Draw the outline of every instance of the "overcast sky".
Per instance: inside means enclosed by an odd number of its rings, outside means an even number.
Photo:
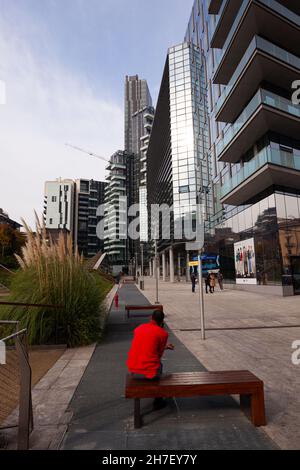
[[[64,143],[68,142],[108,158],[116,150],[123,148],[123,84],[125,75],[137,74],[148,80],[151,93],[156,101],[160,84],[167,48],[183,40],[193,0],[0,0],[0,79],[6,83],[6,105],[0,104],[0,206],[18,221],[22,217],[33,223],[33,209],[42,214],[44,181],[59,178],[85,178],[103,180],[105,176],[105,163],[66,147]]]

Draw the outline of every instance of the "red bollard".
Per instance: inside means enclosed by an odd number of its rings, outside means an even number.
[[[119,297],[117,293],[116,294],[114,298],[115,306],[117,308],[119,308]]]

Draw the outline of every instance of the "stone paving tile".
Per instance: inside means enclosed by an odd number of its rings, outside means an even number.
[[[72,412],[68,410],[69,404],[80,381],[94,351],[95,345],[83,348],[78,348],[71,350],[66,350],[63,355],[44,377],[34,388],[32,393],[34,421],[35,428],[30,438],[30,444],[31,448],[36,450],[51,449],[58,449],[60,445],[67,428],[67,424],[71,421],[72,416]]]
[[[203,364],[209,370],[248,369],[265,381],[266,406],[268,425],[264,428],[266,432],[282,449],[300,449],[300,369],[291,363],[292,342],[300,338],[300,310],[298,297],[281,297],[235,290],[216,291],[215,295],[204,295],[207,333],[205,342],[201,342],[198,295],[192,295],[190,284],[183,283],[173,284],[160,282],[160,299],[167,315],[167,324],[182,342]],[[147,277],[145,284],[146,289],[144,293],[151,303],[155,296],[155,282]],[[264,328],[267,326],[278,326],[281,328]],[[196,331],[184,331],[192,328]],[[248,329],[254,326],[258,329]]]

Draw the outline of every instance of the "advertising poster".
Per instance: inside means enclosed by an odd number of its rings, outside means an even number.
[[[235,267],[236,275],[236,280],[237,284],[257,284],[256,273],[256,267],[255,250],[254,239],[252,238],[234,244]]]

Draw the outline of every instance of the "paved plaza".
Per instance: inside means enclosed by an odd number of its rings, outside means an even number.
[[[300,445],[300,366],[293,365],[291,359],[293,342],[300,339],[300,297],[282,297],[227,289],[221,292],[217,286],[215,294],[204,294],[205,305],[206,341],[201,341],[199,303],[199,293],[192,294],[191,285],[184,282],[172,284],[168,282],[159,282],[159,300],[164,306],[168,326],[189,351],[209,370],[248,369],[265,381],[266,404],[268,424],[264,429],[271,438],[283,449],[297,449]],[[155,302],[155,279],[146,277],[144,294],[150,302]]]
[[[158,450],[251,449],[276,449],[277,447],[261,428],[255,428],[245,415],[241,412],[237,403],[230,397],[209,397],[177,399],[169,399],[167,408],[153,412],[152,407],[152,400],[142,400],[142,409],[144,424],[143,429],[135,430],[133,426],[133,401],[125,399],[126,360],[134,328],[140,324],[149,321],[149,315],[139,311],[131,313],[129,321],[126,317],[124,307],[126,303],[147,304],[147,301],[134,285],[125,285],[120,291],[120,305],[118,309],[112,308],[105,338],[97,347],[78,387],[68,410],[73,416],[68,427],[62,447],[67,450],[97,450]],[[165,372],[205,371],[203,365],[170,330],[170,340],[175,346],[175,351],[167,351],[163,361]]]

